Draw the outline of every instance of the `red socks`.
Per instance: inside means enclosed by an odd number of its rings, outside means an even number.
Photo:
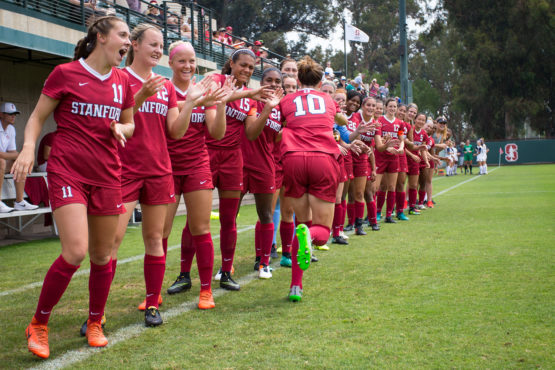
[[[302,282],[303,272],[298,265],[297,255],[299,248],[299,243],[297,238],[295,234],[292,245],[291,257],[292,259],[292,274],[291,287],[295,285],[300,286],[302,290]]]
[[[343,200],[341,204],[342,214],[341,212],[340,227],[340,231],[343,231],[344,227],[347,210],[347,204],[346,200]]]
[[[53,307],[57,304],[69,284],[73,275],[79,267],[67,263],[63,258],[61,254],[51,266],[46,275],[44,280],[35,314],[35,317],[38,322],[42,324],[47,324]]]
[[[165,256],[154,256],[145,254],[144,263],[144,273],[146,289],[146,308],[153,306],[158,308],[158,301],[162,286],[165,270]]]
[[[382,191],[377,191],[376,195],[377,199],[377,212],[381,213],[383,208],[383,205],[385,202],[386,193]]]
[[[355,218],[358,218],[363,219],[364,217],[364,206],[365,206],[363,202],[355,202],[354,207],[355,205]]]
[[[417,200],[417,189],[415,189],[409,188],[408,195],[409,193],[409,207],[413,208],[414,207],[415,207]]]
[[[338,237],[341,230],[341,226],[344,221],[342,223],[341,218],[342,212],[342,208],[341,204],[335,204],[334,212],[333,225],[332,223],[333,231],[333,237]]]
[[[162,241],[163,246],[164,256],[167,256],[168,243],[168,239],[167,238],[163,238]]]
[[[195,246],[197,258],[197,264],[199,272],[200,282],[201,286],[201,290],[206,290],[211,288],[211,283],[213,270],[214,258],[214,250],[212,238],[210,233],[202,235],[192,236],[194,246]]]
[[[349,203],[348,202],[347,207],[348,224],[352,225],[354,224],[355,212],[355,204],[353,203]]]
[[[111,262],[112,267],[111,265],[112,282],[113,280],[114,279],[117,266],[117,259],[112,259]]]
[[[269,265],[269,262],[271,253],[272,241],[273,243],[274,226],[272,222],[267,224],[260,224],[260,228],[258,236],[260,240],[258,244],[261,249],[261,264],[265,265]],[[255,237],[256,240],[256,234]]]
[[[293,222],[289,222],[281,221],[280,224],[280,234],[282,246],[282,253],[291,253],[295,229],[295,226]]]
[[[232,268],[237,236],[236,219],[240,198],[220,198],[220,206],[219,204],[221,229],[220,232],[220,246],[222,258],[222,272],[230,272]]]
[[[396,209],[398,213],[403,212],[404,206],[405,204],[406,194],[403,190],[403,192],[398,191],[397,193],[396,191]]]
[[[255,226],[255,255],[256,257],[260,257],[262,256],[262,252],[261,243],[260,245],[261,239],[260,234],[261,224],[258,220]]]
[[[330,229],[327,227],[323,225],[316,224],[311,226],[310,225],[309,231],[310,229],[310,233],[312,240],[312,244],[319,246],[324,245],[326,244],[329,238],[330,234]]]
[[[90,261],[91,269],[90,267],[89,286],[89,320],[92,321],[100,322],[103,315],[110,288],[112,277],[112,261],[111,261],[104,265],[97,265]]]
[[[368,215],[368,219],[369,217],[370,224],[377,224],[377,214],[376,203],[374,200],[368,203],[367,202]]]
[[[392,214],[395,204],[396,198],[396,194],[394,191],[388,191],[387,196],[386,217],[390,217]]]
[[[419,202],[419,204],[423,204],[424,202],[424,200],[426,195],[426,191],[424,190],[418,190]]]
[[[180,272],[190,272],[192,264],[193,259],[195,254],[195,248],[193,244],[193,238],[188,227],[188,222],[182,232],[181,245],[181,268]]]

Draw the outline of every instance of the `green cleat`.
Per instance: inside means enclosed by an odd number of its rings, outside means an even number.
[[[293,302],[297,302],[301,300],[302,298],[302,290],[300,287],[300,286],[295,285],[290,288],[289,296],[288,294],[288,299]]]
[[[397,215],[398,220],[403,221],[409,221],[409,219],[403,212],[399,212]]]
[[[303,271],[309,268],[311,260],[311,238],[309,228],[304,224],[299,224],[296,229],[296,234],[299,244],[299,249],[297,255],[297,260],[299,267]]]

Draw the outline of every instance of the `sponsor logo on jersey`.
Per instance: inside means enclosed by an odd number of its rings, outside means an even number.
[[[82,83],[80,81],[79,86],[84,86],[88,84],[90,82],[86,82]]]

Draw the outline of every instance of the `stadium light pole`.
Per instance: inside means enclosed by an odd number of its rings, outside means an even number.
[[[400,38],[400,46],[399,50],[400,54],[400,72],[401,92],[401,96],[402,102],[406,104],[411,102],[408,102],[408,59],[407,36],[407,29],[406,18],[406,0],[399,0],[399,16]]]

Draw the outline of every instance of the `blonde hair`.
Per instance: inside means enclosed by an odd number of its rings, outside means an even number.
[[[130,42],[137,41],[139,44],[142,40],[145,32],[150,29],[154,30],[161,33],[161,31],[155,26],[151,24],[143,23],[136,26],[131,33],[130,38]],[[134,50],[132,46],[128,52],[125,64],[126,66],[130,66],[133,62],[134,58]]]
[[[298,69],[298,78],[301,83],[306,86],[316,86],[322,79],[323,73],[323,69],[321,65],[316,62],[308,56],[306,56],[300,60],[297,65]]]

